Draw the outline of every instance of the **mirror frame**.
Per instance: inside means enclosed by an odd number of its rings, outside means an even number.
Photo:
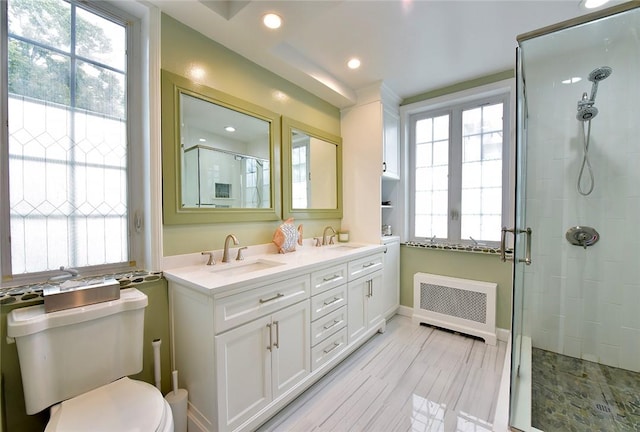
[[[248,222],[281,220],[281,137],[279,115],[266,109],[162,69],[161,76],[162,131],[163,205],[164,224],[170,225],[181,224],[200,224],[226,222]],[[269,138],[271,170],[271,208],[182,208],[182,191],[180,131],[180,94],[192,96],[259,119],[269,123]]]
[[[286,219],[292,217],[299,219],[318,219],[343,218],[342,191],[342,138],[290,118],[282,116],[282,175],[283,205],[283,218]],[[335,209],[296,209],[292,208],[292,171],[291,167],[292,161],[292,133],[294,129],[305,133],[310,136],[327,142],[336,145],[336,158],[337,188],[336,192],[337,206]]]

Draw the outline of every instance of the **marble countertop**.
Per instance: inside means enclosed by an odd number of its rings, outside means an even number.
[[[207,257],[200,254],[191,254],[165,258],[163,275],[168,280],[204,293],[212,294],[221,293],[254,282],[267,283],[324,267],[384,251],[386,246],[380,244],[346,243],[316,247],[307,242],[295,251],[284,254],[278,254],[274,245],[264,245],[250,246],[244,253],[244,260],[235,261],[237,247],[230,248],[230,253],[233,261],[224,264],[221,259],[222,251],[213,251],[217,263],[210,266],[206,265]]]

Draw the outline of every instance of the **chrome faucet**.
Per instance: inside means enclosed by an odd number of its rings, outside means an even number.
[[[330,226],[328,226],[324,228],[322,240],[322,245],[333,244],[333,237],[336,235],[336,231]],[[329,230],[333,233],[331,237],[330,236],[330,241],[328,244],[327,239],[327,231]]]
[[[239,245],[239,243],[235,235],[231,234],[229,234],[225,239],[223,255],[222,262],[230,262],[229,253],[229,241],[233,239],[234,245]]]

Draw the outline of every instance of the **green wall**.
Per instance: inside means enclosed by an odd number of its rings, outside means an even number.
[[[196,67],[204,71],[200,83],[335,135],[340,135],[340,113],[338,108],[217,43],[163,13],[161,25],[161,68],[188,78]],[[271,242],[274,231],[281,222],[226,223],[191,225],[164,225],[163,230],[163,255],[167,256],[197,252],[204,250],[222,249],[226,234],[235,233],[242,245],[262,244]],[[321,235],[324,226],[331,225],[338,230],[340,226],[340,219],[303,221],[305,238]]]
[[[2,430],[8,432],[42,432],[49,417],[47,410],[35,415],[26,415],[16,344],[7,344],[6,338],[7,314],[17,306],[2,306],[0,310],[0,359],[3,397]],[[161,339],[162,391],[164,395],[171,390],[171,377],[168,294],[167,283],[163,278],[157,281],[140,284],[134,287],[148,296],[149,303],[145,310],[143,366],[142,372],[130,377],[154,384],[153,349],[151,343],[154,339]],[[27,304],[38,304],[37,300]]]
[[[498,328],[511,329],[511,311],[512,263],[503,263],[497,255],[439,250],[402,246],[400,257],[400,302],[402,306],[413,307],[413,275],[418,272],[430,273],[439,275],[490,282],[496,282],[498,286],[497,291],[496,324]]]

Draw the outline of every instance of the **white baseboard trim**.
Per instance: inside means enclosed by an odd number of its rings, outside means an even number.
[[[510,330],[506,329],[498,328],[496,330],[496,335],[498,340],[501,341],[506,342],[510,340]]]
[[[414,308],[401,305],[400,305],[397,311],[397,314],[403,316],[411,318],[413,314],[413,309]]]

